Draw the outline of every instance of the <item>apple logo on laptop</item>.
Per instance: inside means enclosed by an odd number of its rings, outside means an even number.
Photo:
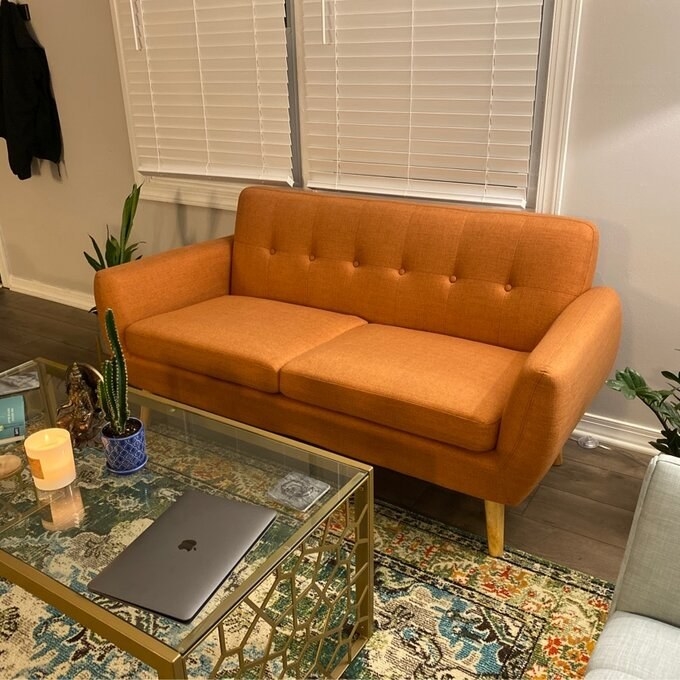
[[[178,545],[178,549],[185,550],[189,552],[196,549],[197,542],[192,539],[185,539]]]

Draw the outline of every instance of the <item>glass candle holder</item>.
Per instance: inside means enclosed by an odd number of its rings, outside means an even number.
[[[38,498],[50,501],[42,512],[42,524],[45,529],[52,531],[65,530],[83,525],[85,515],[85,509],[79,488],[73,484],[68,486],[63,490],[51,493],[38,491]]]

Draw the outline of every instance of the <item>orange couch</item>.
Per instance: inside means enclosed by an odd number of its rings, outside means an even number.
[[[241,192],[234,236],[187,246],[97,273],[94,284],[97,309],[114,309],[133,385],[191,405],[475,496],[485,501],[490,553],[497,555],[503,551],[504,505],[521,503],[560,455],[563,445],[612,367],[620,336],[620,303],[613,289],[592,286],[599,237],[592,223],[562,217],[321,194],[299,190],[253,187]]]

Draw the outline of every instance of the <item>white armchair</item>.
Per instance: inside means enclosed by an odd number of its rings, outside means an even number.
[[[586,673],[586,680],[631,680],[635,679],[666,680],[680,679],[680,459],[662,454],[651,460],[643,483],[607,623],[597,643]]]

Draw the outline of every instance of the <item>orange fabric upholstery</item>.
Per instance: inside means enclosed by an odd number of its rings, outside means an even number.
[[[264,299],[225,295],[138,321],[130,325],[125,332],[126,345],[131,354],[242,385],[272,393],[279,392],[279,371],[288,361],[314,347],[366,322],[356,317]]]
[[[98,271],[94,279],[94,292],[98,310],[103,311],[110,307],[115,311],[116,321],[125,350],[125,329],[134,322],[229,293],[231,262],[232,237],[226,237],[176,249],[137,261]],[[103,327],[104,314],[99,313],[99,320],[102,327],[102,337],[107,337]]]
[[[608,288],[591,288],[599,239],[594,225],[580,220],[519,212],[485,210],[257,187],[241,193],[234,236],[186,247],[99,272],[94,281],[97,308],[113,307],[128,359],[131,383],[139,388],[503,505],[520,503],[544,475],[611,368],[619,342],[621,313],[618,295]]]
[[[495,448],[503,410],[526,358],[525,353],[443,335],[375,324],[369,324],[348,332],[290,361],[281,369],[281,393],[290,398],[474,451],[487,451]]]
[[[591,286],[597,256],[598,234],[593,225],[580,220],[518,212],[485,210],[320,194],[271,188],[251,188],[242,191],[236,220],[232,290],[234,294],[268,298],[356,315],[372,322],[440,333],[523,351],[531,351],[567,305]]]
[[[520,474],[502,474],[501,457],[496,450],[480,454],[350,416],[287,398],[280,394],[267,393],[140,358],[131,355],[128,365],[131,375],[144,377],[145,389],[157,394],[270,431],[296,438],[368,463],[381,466],[452,489],[456,489],[483,499],[492,487],[492,499],[507,504],[519,503],[524,496],[526,483]]]
[[[618,295],[610,288],[596,287],[585,293],[572,303],[556,321],[524,365],[505,408],[497,449],[503,454],[504,464],[509,471],[519,464],[530,478],[541,479],[609,374],[619,345],[621,329],[621,310]],[[526,452],[542,452],[546,458],[537,454],[530,460]]]

